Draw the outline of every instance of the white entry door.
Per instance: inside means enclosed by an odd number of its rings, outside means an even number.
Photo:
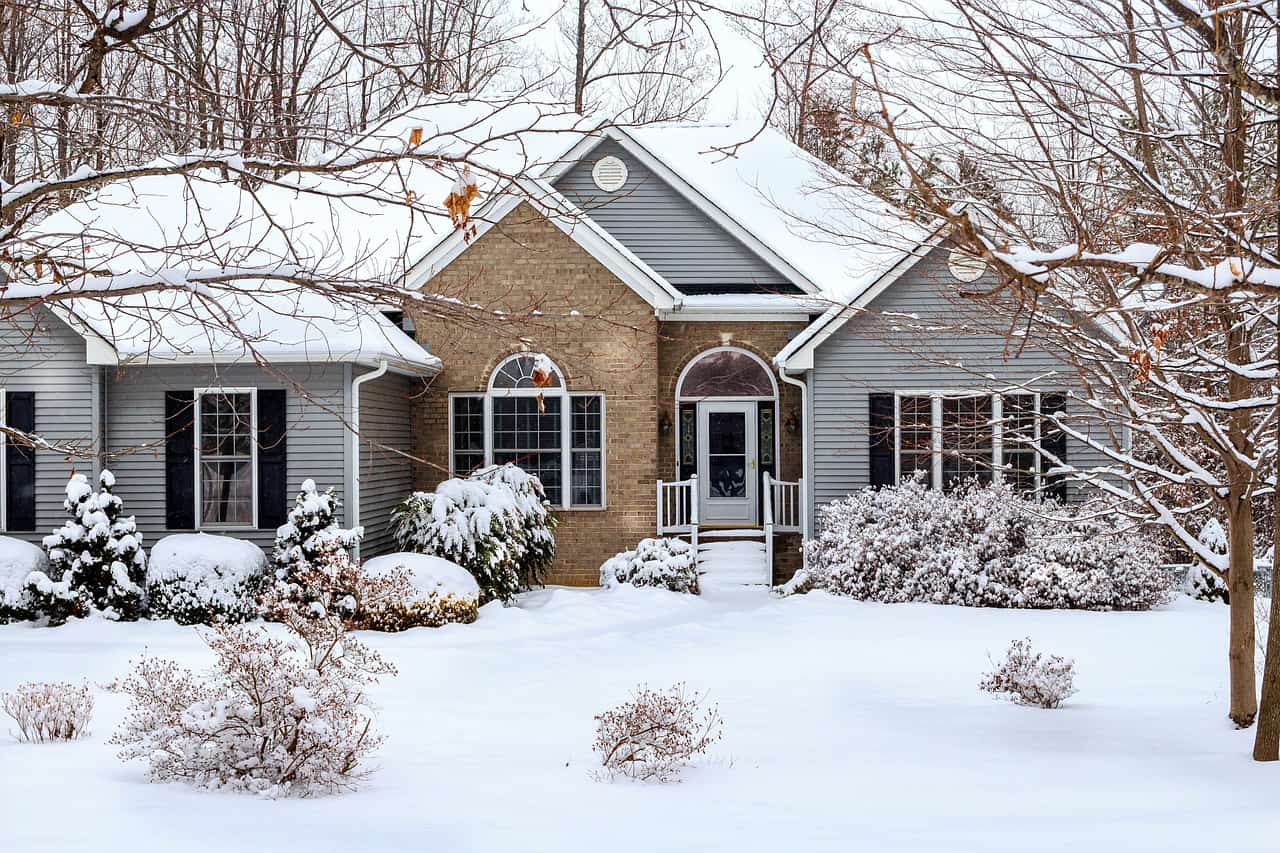
[[[700,496],[699,523],[711,525],[753,525],[757,523],[757,475],[756,402],[705,401],[698,404],[698,475]]]

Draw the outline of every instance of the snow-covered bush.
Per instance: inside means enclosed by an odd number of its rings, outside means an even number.
[[[597,731],[593,749],[599,756],[605,775],[663,782],[674,780],[694,756],[705,753],[722,735],[722,720],[715,705],[703,706],[704,697],[686,694],[685,684],[680,683],[663,692],[640,686],[631,700],[596,716]]]
[[[73,616],[84,616],[93,609],[109,619],[132,621],[141,617],[145,604],[144,593],[146,558],[134,517],[122,515],[123,501],[112,492],[115,480],[111,472],[104,470],[100,476],[100,489],[95,493],[84,474],[73,474],[65,489],[64,507],[71,519],[42,541],[50,562],[48,572],[35,572],[27,579],[26,587],[35,613],[47,617],[50,625],[61,624]]]
[[[442,558],[429,555],[405,552],[373,558],[363,564],[362,573],[373,582],[383,582],[403,576],[408,588],[400,595],[367,596],[360,602],[356,623],[363,629],[392,632],[417,627],[438,627],[446,624],[474,622],[478,614],[480,588],[474,578],[461,567]]]
[[[554,556],[553,528],[557,525],[538,480],[511,464],[484,470],[469,478],[452,478],[439,484],[434,492],[415,492],[393,511],[395,539],[400,550],[433,555],[462,566],[479,582],[483,599],[510,601],[518,591],[538,582]]]
[[[127,677],[111,686],[131,699],[128,715],[110,742],[119,747],[121,759],[147,761],[153,781],[183,781],[202,788],[245,791],[273,797],[321,795],[355,788],[370,771],[365,761],[383,739],[375,733],[365,688],[395,669],[346,633],[341,616],[317,604],[314,612],[285,614],[290,639],[274,638],[265,627],[217,625],[204,636],[216,659],[212,672],[200,676],[170,660],[142,657]]]
[[[10,537],[0,536],[0,624],[32,618],[32,604],[25,582],[34,572],[48,577],[49,565],[47,557],[41,548],[31,543]]]
[[[230,537],[197,533],[172,535],[162,539],[152,547],[147,576],[147,585],[151,616],[158,618],[172,618],[180,624],[212,624],[216,622],[245,622],[258,616],[257,597],[268,565],[265,553],[256,544]]]
[[[546,573],[554,563],[555,549],[554,530],[558,523],[539,479],[514,464],[489,466],[472,474],[470,478],[496,485],[506,485],[514,495],[514,510],[520,520],[522,553],[518,559],[523,583],[526,588],[542,584]]]
[[[18,729],[16,736],[19,741],[29,743],[43,743],[74,740],[83,736],[91,719],[94,705],[91,687],[86,683],[75,685],[65,682],[33,683],[22,684],[12,693],[4,693],[0,698],[0,707],[16,722]]]
[[[1185,583],[1185,592],[1197,600],[1229,602],[1229,591],[1225,580],[1214,571],[1198,561],[1194,561],[1188,571]],[[1219,521],[1211,517],[1203,527],[1198,540],[1214,553],[1225,555],[1228,551],[1228,541],[1226,533]]]
[[[1056,655],[1044,655],[1033,651],[1030,638],[1013,641],[1007,651],[1005,660],[984,676],[979,685],[982,691],[1005,696],[1018,704],[1054,709],[1076,692],[1073,686],[1074,662]]]
[[[294,567],[313,560],[322,552],[334,547],[353,548],[363,536],[363,528],[344,529],[338,526],[336,516],[340,503],[333,488],[320,493],[313,479],[305,479],[285,524],[277,529],[272,557],[272,565],[275,581],[289,583],[290,573]]]
[[[636,586],[657,586],[676,592],[697,594],[699,592],[693,547],[687,542],[676,538],[646,538],[639,543],[635,550],[621,552],[605,562],[600,569],[600,586],[608,588],[624,583]]]
[[[1161,567],[1162,556],[1157,546],[1141,533],[1116,528],[1050,503],[1036,503],[1004,486],[969,484],[947,493],[926,487],[918,481],[906,481],[898,487],[863,491],[830,504],[821,511],[818,535],[805,545],[807,569],[815,587],[839,594],[885,602],[913,601],[995,607],[1142,610],[1156,606],[1168,599],[1175,582]]]

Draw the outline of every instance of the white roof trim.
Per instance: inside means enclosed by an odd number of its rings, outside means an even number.
[[[753,251],[785,278],[806,293],[817,294],[821,292],[821,288],[725,211],[714,203],[623,129],[615,127],[606,129],[606,133],[717,224]],[[779,211],[779,217],[784,216],[785,212]]]
[[[946,236],[945,225],[937,228],[924,240],[911,249],[893,266],[849,303],[833,306],[785,346],[773,359],[775,365],[787,370],[799,371],[812,370],[814,362],[814,352],[853,317],[862,311],[942,242]]]
[[[527,202],[657,310],[670,310],[681,297],[680,292],[649,266],[604,230],[588,216],[544,181],[527,179],[497,194],[478,212],[475,235],[468,242],[461,231],[455,231],[442,241],[408,271],[405,281],[406,288],[420,289],[522,202]]]
[[[113,366],[120,363],[119,353],[111,342],[91,328],[88,324],[62,305],[54,303],[46,306],[51,312],[74,332],[82,337],[86,345],[86,364]]]

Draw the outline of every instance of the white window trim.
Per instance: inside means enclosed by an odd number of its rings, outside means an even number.
[[[219,387],[194,388],[194,428],[193,432],[194,448],[194,511],[195,529],[223,531],[240,530],[255,530],[259,527],[258,484],[258,404],[256,387]],[[201,417],[201,398],[205,395],[226,394],[250,394],[250,416],[251,494],[252,518],[250,524],[204,524],[202,520],[202,498],[203,482],[201,474],[201,437],[200,433]]]
[[[676,385],[676,402],[700,402],[706,400],[744,401],[775,401],[779,398],[777,382],[768,364],[754,353],[740,347],[725,345],[711,348],[698,352],[684,367],[678,377]],[[730,351],[743,354],[754,360],[760,366],[771,383],[772,395],[748,395],[707,397],[703,396],[690,396],[682,393],[683,385],[689,371],[698,363],[708,356],[717,353]]]
[[[907,397],[928,397],[931,401],[931,447],[930,488],[941,488],[943,463],[942,430],[942,401],[947,398],[960,399],[975,397],[990,397],[992,402],[992,479],[994,483],[1003,482],[1005,473],[1003,448],[1003,396],[1024,395],[1034,397],[1033,440],[1030,447],[1034,452],[1034,494],[1039,494],[1043,485],[1043,463],[1040,451],[1042,421],[1041,412],[1042,393],[1038,391],[1011,389],[1005,391],[965,390],[940,391],[936,390],[898,390],[894,392],[893,436],[894,483],[901,483],[901,400]]]
[[[449,394],[448,417],[448,469],[451,476],[464,476],[455,470],[454,413],[454,399],[462,397],[483,398],[483,428],[485,465],[494,465],[493,426],[493,400],[497,398],[522,397],[555,397],[563,399],[560,415],[561,449],[561,501],[551,505],[558,510],[579,512],[602,511],[608,509],[607,456],[607,398],[605,392],[588,390],[570,391],[563,373],[553,362],[551,367],[559,381],[559,386],[544,388],[493,388],[493,381],[507,363],[520,357],[530,357],[533,353],[515,353],[501,361],[492,371],[485,392],[453,392]],[[601,503],[584,505],[572,504],[572,397],[594,397],[600,400]]]

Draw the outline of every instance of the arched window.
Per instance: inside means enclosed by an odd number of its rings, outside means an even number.
[[[558,367],[546,355],[519,354],[510,357],[500,364],[492,373],[489,385],[490,392],[514,391],[527,391],[535,394],[564,394],[564,382]]]
[[[772,399],[776,398],[776,388],[771,373],[763,361],[753,354],[741,349],[730,347],[720,347],[702,353],[683,370],[677,388],[677,400],[696,400],[717,397]]]
[[[604,397],[598,393],[569,393],[563,373],[546,354],[520,353],[507,358],[493,370],[485,394],[455,394],[450,397],[451,473],[461,477],[487,465],[513,463],[539,478],[550,502],[560,508],[596,508],[604,506]]]

